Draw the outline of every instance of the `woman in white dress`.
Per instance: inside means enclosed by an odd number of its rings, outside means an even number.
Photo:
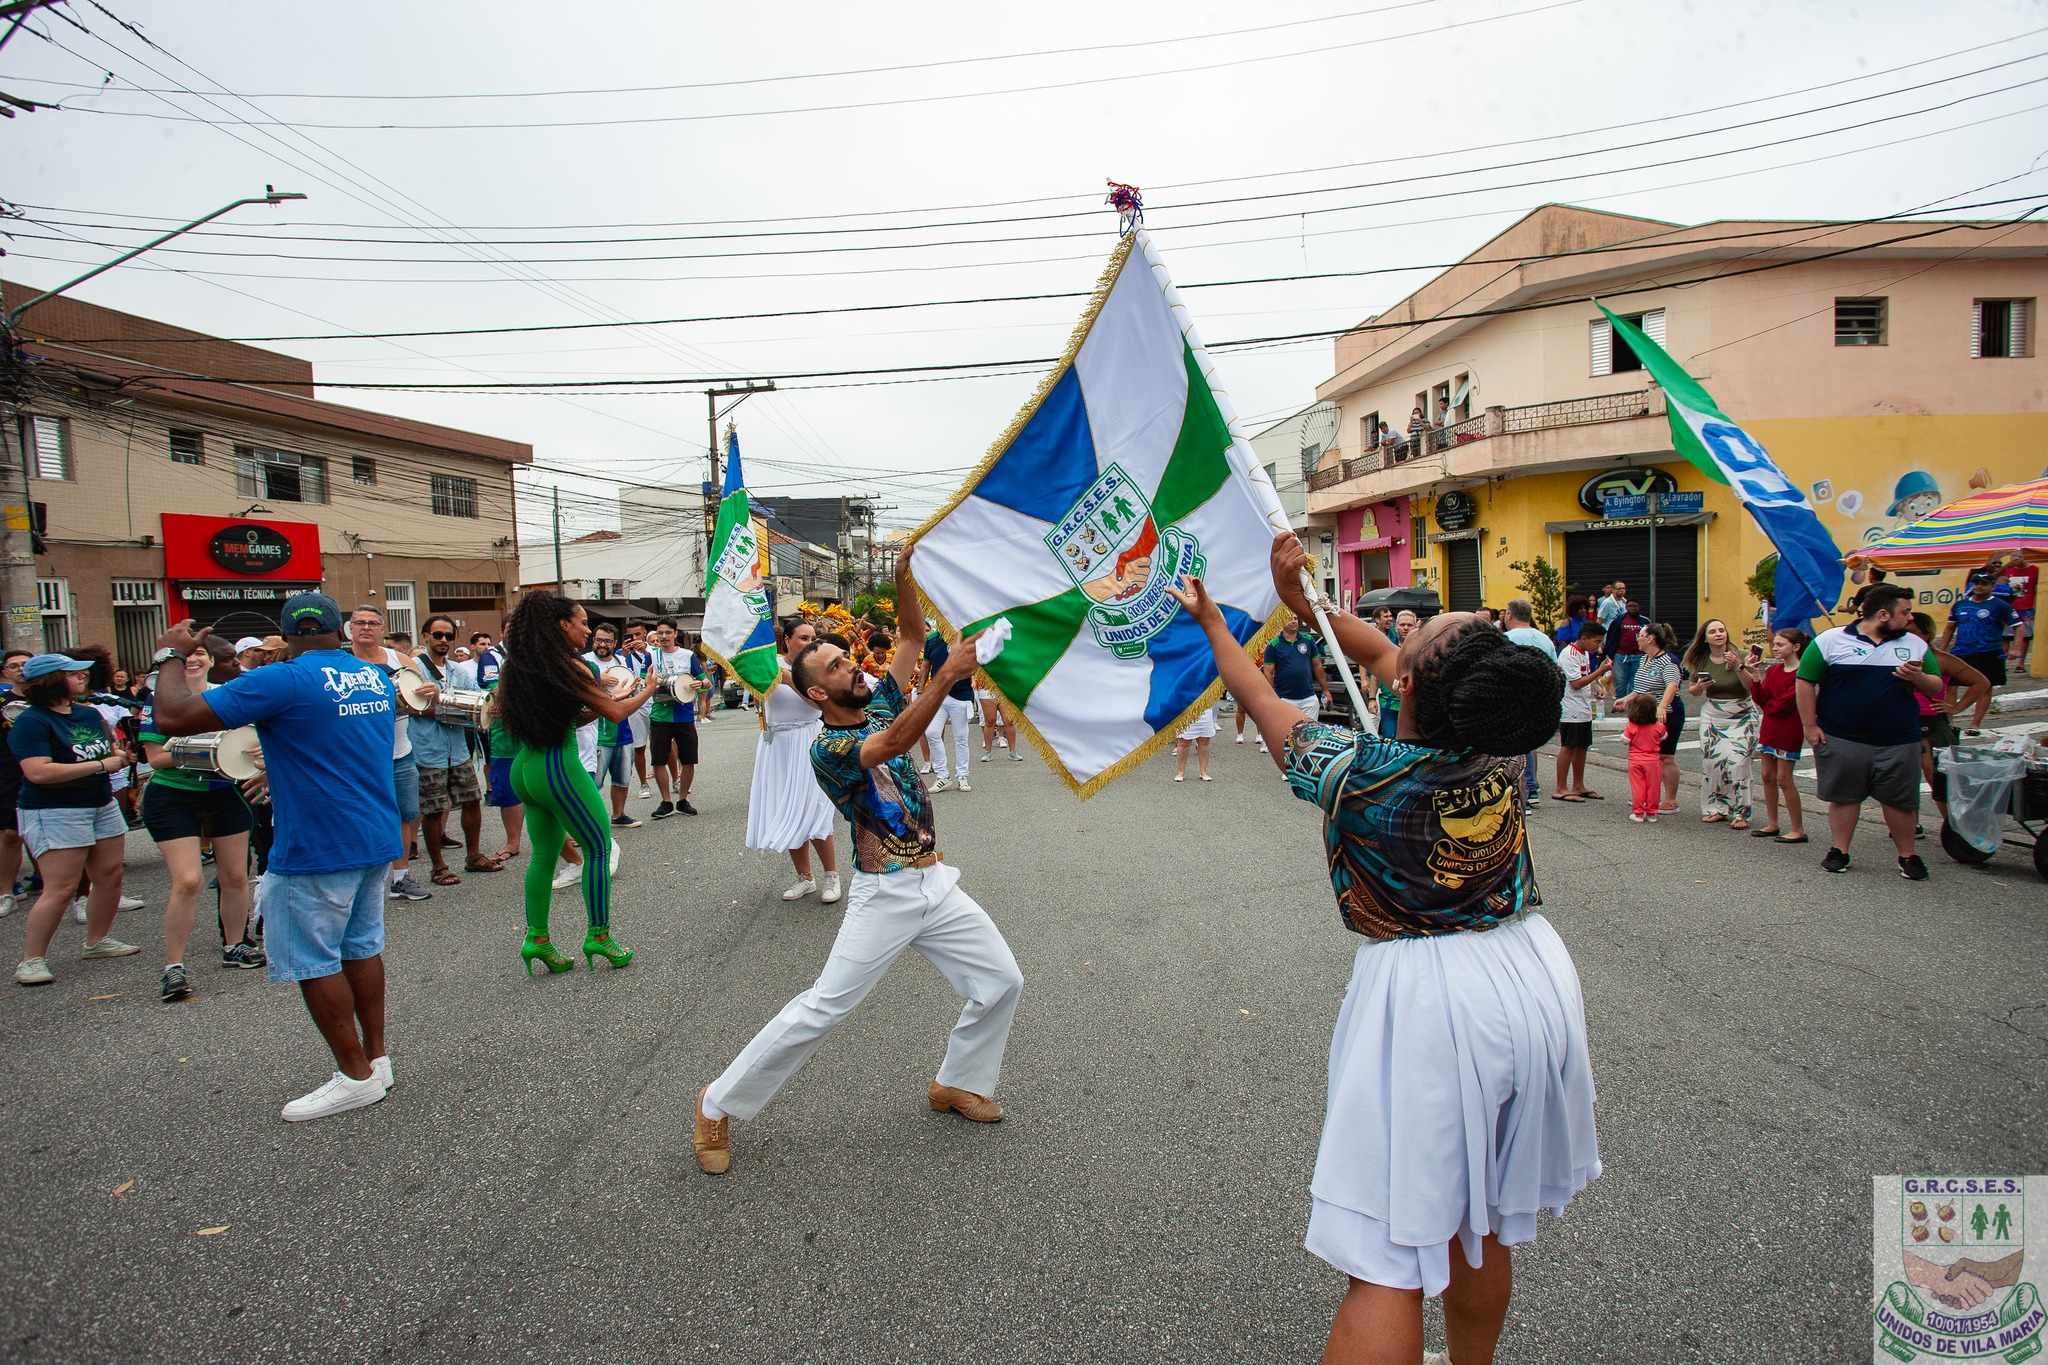
[[[1396,738],[1306,721],[1265,682],[1196,578],[1175,595],[1208,637],[1224,681],[1257,721],[1294,793],[1322,808],[1324,849],[1344,926],[1363,937],[1332,1040],[1325,1121],[1312,1184],[1306,1248],[1349,1277],[1323,1356],[1326,1365],[1424,1361],[1424,1296],[1441,1296],[1448,1347],[1424,1364],[1484,1365],[1493,1359],[1511,1293],[1510,1246],[1535,1240],[1539,1208],[1560,1212],[1600,1172],[1582,994],[1568,950],[1541,914],[1520,799],[1526,754],[1558,728],[1564,678],[1555,665],[1468,613],[1443,613],[1406,634],[1399,646],[1354,616],[1331,614],[1333,642],[1402,695]],[[1287,605],[1307,613],[1298,580],[1306,555],[1293,533],[1282,534],[1272,552],[1275,583]]]
[[[1188,755],[1191,748],[1197,751],[1199,777],[1204,783],[1212,780],[1208,771],[1211,741],[1218,731],[1217,710],[1213,704],[1178,734],[1175,743],[1177,765],[1174,782],[1184,781]]]
[[[822,730],[821,712],[790,685],[789,661],[816,638],[815,628],[806,621],[778,630],[782,652],[780,681],[767,698],[757,749],[748,812],[747,847],[764,852],[788,852],[798,879],[782,896],[792,902],[821,889],[813,874],[811,855],[814,849],[825,873],[820,899],[827,904],[838,901],[841,891],[832,836],[834,809],[819,786],[810,760],[811,746]]]

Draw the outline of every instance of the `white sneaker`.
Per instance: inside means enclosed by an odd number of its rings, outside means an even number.
[[[637,792],[640,799],[649,799],[653,796],[653,792],[650,786],[642,784]]]
[[[980,761],[985,762],[991,761],[993,755],[992,751],[984,749],[980,757]]]
[[[1235,743],[1242,745],[1244,741],[1241,733],[1235,736]]]
[[[929,775],[933,773],[934,767],[932,763],[926,762],[920,766],[918,771],[922,775]]]
[[[17,966],[14,973],[14,979],[17,984],[25,986],[47,985],[54,981],[54,975],[50,972],[45,958],[41,957],[23,959]]]
[[[608,874],[615,876],[618,869],[620,857],[620,846],[615,838],[611,843],[608,858]]]
[[[13,912],[17,907],[17,898],[11,893],[0,895],[0,917],[4,917]]]
[[[281,1109],[281,1117],[289,1123],[315,1119],[373,1104],[385,1098],[389,1086],[375,1074],[373,1067],[373,1076],[363,1080],[354,1080],[341,1071],[335,1071],[330,1080],[314,1091],[288,1103]]]
[[[963,776],[957,782],[957,789],[962,792],[971,792],[972,788],[967,779]]]
[[[395,1080],[392,1066],[388,1054],[371,1060],[373,1078],[381,1082],[387,1091],[395,1087]]]
[[[582,867],[580,863],[563,862],[558,868],[552,882],[552,888],[556,890],[564,889],[576,885],[581,876]]]
[[[954,779],[946,778],[939,781],[931,787],[931,793],[937,793],[952,790],[956,784]]]
[[[69,910],[69,917],[72,922],[83,924],[87,921],[86,898],[82,896],[72,899]]]
[[[785,901],[795,901],[801,899],[816,890],[816,884],[812,879],[806,878],[796,882],[783,893],[781,898]]]
[[[92,959],[122,957],[139,953],[138,947],[107,936],[95,943],[85,945],[80,954],[81,959]]]
[[[1006,749],[1010,747],[1006,737],[998,736],[996,743],[996,747]]]
[[[820,896],[821,902],[828,904],[837,902],[840,898],[842,893],[840,878],[836,871],[827,874]]]
[[[1454,1365],[1447,1351],[1431,1353],[1424,1357],[1422,1365]]]
[[[117,903],[117,911],[124,912],[140,909],[145,906],[145,902],[140,898],[122,894]]]

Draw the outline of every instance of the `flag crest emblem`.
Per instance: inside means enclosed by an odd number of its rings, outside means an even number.
[[[1189,316],[1142,227],[1121,238],[1064,355],[953,499],[913,535],[916,585],[946,634],[971,634],[1000,617],[1011,624],[1010,642],[982,671],[984,681],[1051,766],[1084,798],[1134,768],[1216,701],[1222,690],[1207,639],[1167,590],[1188,575],[1201,576],[1239,644],[1262,647],[1284,613],[1270,579],[1270,545],[1289,525],[1271,481],[1239,430]]]

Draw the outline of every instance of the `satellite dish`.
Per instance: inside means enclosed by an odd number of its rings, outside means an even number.
[[[1304,474],[1311,472],[1334,440],[1338,424],[1338,408],[1333,402],[1322,402],[1307,410],[1302,417],[1300,447]]]

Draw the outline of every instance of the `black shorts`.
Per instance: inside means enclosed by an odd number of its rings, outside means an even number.
[[[254,824],[253,813],[239,790],[233,786],[198,791],[168,786],[160,781],[151,781],[145,792],[141,811],[143,823],[152,840],[160,844],[178,839],[209,836],[215,839],[248,832]]]
[[[1966,663],[1984,675],[1994,687],[2005,685],[2008,680],[2006,655],[2001,651],[1993,651],[1958,656]]]
[[[657,765],[666,763],[672,748],[675,755],[674,761],[684,766],[695,766],[698,762],[698,743],[696,722],[692,721],[651,721],[648,751],[649,761]]]
[[[1558,729],[1557,741],[1560,747],[1584,749],[1591,747],[1593,740],[1593,727],[1590,721],[1561,722]]]
[[[1660,745],[1660,754],[1671,756],[1676,754],[1685,721],[1685,710],[1674,701],[1669,709],[1665,723],[1667,731]]]

